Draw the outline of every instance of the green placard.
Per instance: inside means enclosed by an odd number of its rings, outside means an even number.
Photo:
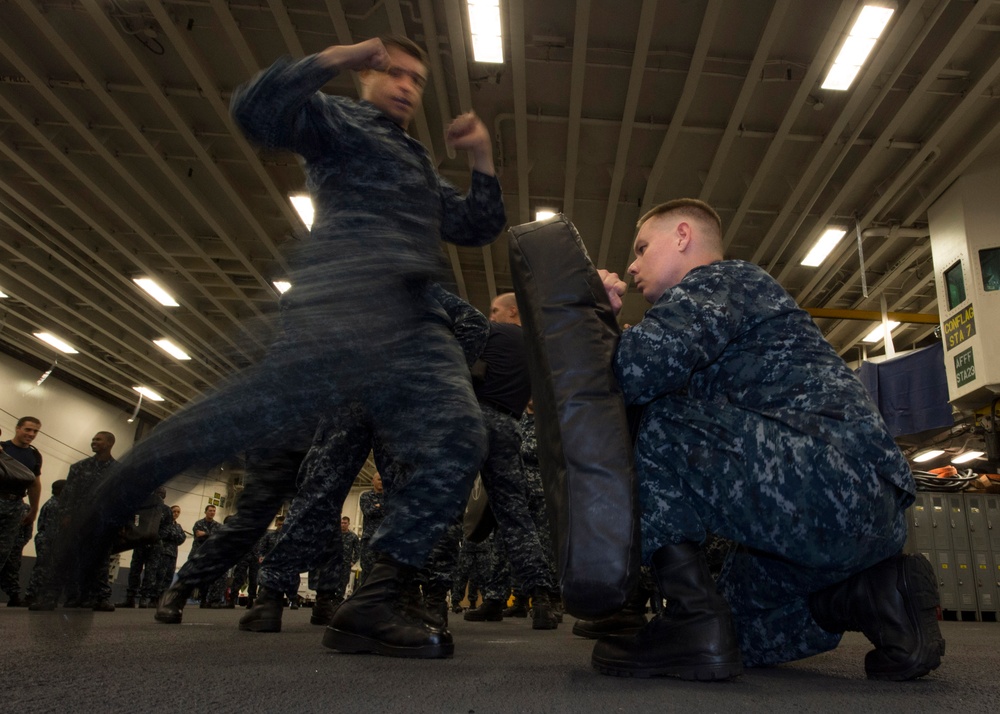
[[[956,379],[957,387],[961,387],[975,380],[976,374],[973,352],[971,347],[954,356]]]
[[[970,305],[965,309],[946,320],[942,325],[946,351],[955,348],[976,334],[974,307]]]

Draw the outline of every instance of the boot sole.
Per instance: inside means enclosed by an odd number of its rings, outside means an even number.
[[[268,633],[276,633],[281,631],[281,620],[267,619],[265,620],[256,620],[245,623],[241,622],[239,625],[239,630],[246,631]]]
[[[454,652],[454,643],[449,643],[408,647],[392,645],[370,638],[343,631],[332,627],[328,627],[322,641],[323,646],[345,653],[372,653],[390,657],[431,659],[442,658],[450,658]]]
[[[592,658],[592,665],[600,674],[619,677],[648,678],[666,676],[676,677],[682,680],[691,681],[724,681],[738,676],[743,673],[742,661],[699,664],[684,664],[666,665],[655,667],[642,667],[622,666],[617,663],[601,662]]]
[[[940,601],[935,573],[930,563],[923,556],[903,556],[902,572],[898,579],[897,587],[906,594],[907,615],[920,631],[918,651],[906,661],[899,663],[880,658],[877,650],[866,654],[866,673],[869,679],[891,681],[905,681],[922,677],[938,667],[945,652],[945,641],[942,637],[937,619],[937,608]]]
[[[158,622],[165,624],[180,624],[182,620],[182,615],[162,615],[158,613],[154,615],[154,619]]]

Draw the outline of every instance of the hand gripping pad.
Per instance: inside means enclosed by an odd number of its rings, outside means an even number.
[[[619,611],[636,584],[639,570],[638,498],[631,440],[623,397],[611,367],[620,331],[601,281],[574,226],[562,215],[510,228],[510,258],[512,278],[524,330],[536,417],[538,455],[559,567],[559,581],[566,610],[574,616],[593,619]]]

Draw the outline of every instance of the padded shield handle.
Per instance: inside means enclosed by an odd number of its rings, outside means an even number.
[[[601,280],[575,227],[563,215],[510,228],[510,259],[513,284],[522,321],[528,355],[536,417],[538,455],[559,567],[559,581],[566,609],[574,616],[593,619],[619,611],[636,585],[639,571],[639,534],[638,499],[631,438],[624,400],[611,363],[621,333]]]

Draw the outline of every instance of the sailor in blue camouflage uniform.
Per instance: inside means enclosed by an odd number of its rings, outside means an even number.
[[[338,581],[334,596],[334,600],[343,600],[349,581],[352,568],[359,561],[360,553],[360,538],[350,528],[350,518],[344,515],[341,519],[341,548],[342,558]]]
[[[654,208],[640,220],[629,275],[651,307],[642,320],[622,333],[613,366],[628,405],[644,405],[635,451],[640,496],[643,555],[669,605],[634,636],[599,639],[591,661],[602,673],[631,676],[671,675],[687,679],[724,679],[740,674],[743,666],[773,665],[834,649],[845,630],[862,630],[876,647],[864,660],[869,678],[901,680],[922,676],[938,666],[944,647],[935,616],[937,593],[932,568],[924,558],[900,554],[906,535],[904,509],[913,502],[915,489],[910,470],[863,386],[823,337],[811,318],[763,269],[746,262],[723,259],[721,220],[710,206],[694,199],[677,199]],[[715,587],[699,545],[709,531],[739,543]],[[616,313],[626,288],[616,274],[600,271]]]
[[[178,624],[182,621],[184,605],[195,588],[217,581],[230,567],[239,568],[241,563],[246,563],[246,572],[250,579],[249,600],[255,599],[260,561],[259,544],[283,503],[290,501],[296,493],[297,474],[311,442],[309,435],[292,433],[281,436],[286,443],[254,447],[247,451],[244,488],[236,502],[236,512],[227,518],[212,539],[191,554],[178,573],[177,582],[164,591],[159,600],[155,619],[165,624]],[[234,589],[242,586],[244,576],[234,572]]]
[[[52,590],[57,579],[54,578],[52,548],[60,518],[60,495],[66,483],[65,478],[52,482],[50,497],[41,508],[36,524],[35,545],[36,558],[26,591],[27,596],[30,600],[29,609],[34,611],[54,609],[59,595]]]
[[[209,542],[211,537],[222,527],[222,523],[214,519],[218,508],[214,505],[210,504],[205,507],[204,513],[205,517],[196,521],[192,528],[193,539],[188,560],[195,558],[202,548]],[[221,572],[214,580],[201,583],[199,588],[200,607],[206,608],[220,605],[223,600],[225,572]]]
[[[451,592],[452,611],[458,613],[462,609],[460,603],[467,593],[470,607],[476,607],[480,592],[485,594],[486,586],[494,567],[493,533],[481,542],[473,542],[465,538],[462,539]]]
[[[360,402],[349,402],[324,417],[314,434],[313,443],[301,466],[299,489],[289,509],[288,520],[280,540],[262,564],[259,576],[261,596],[255,607],[240,620],[240,630],[259,632],[279,632],[281,624],[281,609],[275,606],[276,594],[289,590],[302,572],[323,563],[315,577],[317,597],[311,620],[314,624],[328,624],[340,599],[336,597],[339,569],[331,566],[331,555],[340,549],[339,531],[335,520],[360,469],[372,451],[378,471],[373,478],[373,489],[362,494],[360,504],[365,517],[360,545],[360,555],[364,564],[366,545],[379,537],[379,530],[391,499],[386,496],[406,486],[412,477],[412,464],[394,460],[376,434],[370,414]],[[481,353],[489,334],[489,321],[473,306],[435,283],[430,286],[429,295],[440,309],[440,315],[460,346],[467,370]],[[398,584],[412,601],[417,572],[410,572]],[[426,567],[438,570],[440,549],[436,546],[425,562]]]
[[[181,511],[179,505],[174,505],[169,508],[170,518],[165,522],[161,522],[159,533],[162,547],[161,556],[157,566],[157,586],[154,601],[160,597],[172,584],[175,572],[179,546],[186,540],[187,535],[178,521]]]
[[[558,581],[557,571],[548,512],[537,452],[537,441],[533,403],[530,399],[519,423],[521,435],[521,453],[526,486],[526,491],[528,506],[542,550],[542,555],[554,584]],[[553,602],[557,601],[560,596],[556,587],[553,591]]]
[[[443,268],[440,240],[476,247],[494,242],[506,220],[488,129],[473,113],[460,116],[448,127],[447,145],[472,155],[471,186],[465,196],[439,176],[426,149],[405,131],[420,104],[428,70],[420,48],[405,38],[372,39],[354,45],[334,46],[297,61],[282,59],[234,93],[231,107],[235,122],[250,139],[268,150],[289,150],[301,156],[316,215],[310,233],[289,258],[292,289],[282,296],[282,337],[253,365],[160,424],[151,436],[135,445],[102,489],[109,505],[96,503],[77,514],[78,530],[98,537],[123,519],[145,494],[185,469],[210,467],[281,431],[312,431],[320,417],[355,399],[363,404],[392,457],[413,466],[411,476],[401,487],[372,546],[384,557],[383,574],[361,599],[356,591],[351,607],[339,607],[340,629],[329,640],[343,649],[379,651],[398,656],[447,657],[454,651],[450,636],[411,624],[395,606],[395,577],[401,568],[419,568],[446,526],[463,507],[485,453],[485,431],[459,347],[429,295],[429,286]],[[359,71],[362,100],[322,94],[319,90],[342,71]],[[371,609],[385,613],[380,628],[372,627]],[[68,543],[68,557],[87,557]]]
[[[360,537],[360,554],[361,572],[359,578],[359,585],[363,584],[368,575],[374,566],[377,556],[371,545],[372,540],[383,520],[386,512],[385,506],[386,498],[380,472],[376,472],[373,476],[371,489],[361,494],[359,501],[361,511],[363,516],[362,523],[362,533]]]
[[[523,333],[518,314],[501,309],[506,301],[515,301],[512,293],[496,297],[491,308],[490,336],[480,358],[484,368],[480,377],[473,368],[474,384],[489,434],[488,456],[480,472],[497,524],[498,552],[501,545],[508,558],[515,585],[532,600],[532,628],[540,630],[557,629],[560,618],[551,598],[555,585],[551,571],[543,555],[540,539],[528,507],[526,482],[521,457],[521,441],[518,423],[531,396],[531,389]],[[463,617],[470,621],[494,621],[502,619],[508,585],[497,580],[488,589],[487,598],[480,607],[466,612]]]

